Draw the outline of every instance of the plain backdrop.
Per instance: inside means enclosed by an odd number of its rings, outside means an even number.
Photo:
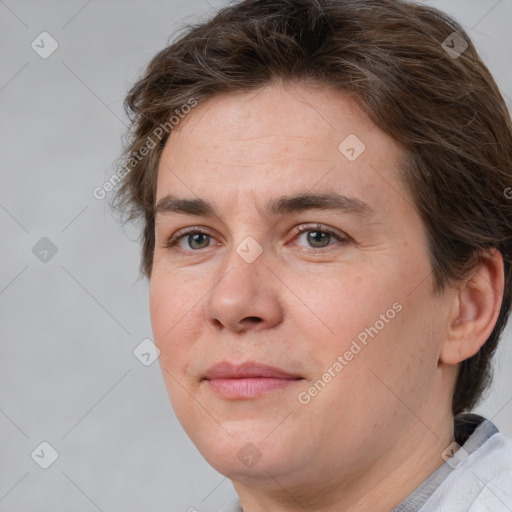
[[[199,512],[216,512],[234,493],[231,482],[208,465],[185,434],[173,413],[157,362],[146,367],[133,353],[143,340],[152,338],[148,304],[148,282],[138,279],[139,247],[137,226],[123,228],[112,216],[105,200],[96,199],[92,192],[113,173],[113,164],[120,153],[126,118],[121,104],[126,93],[150,59],[180,27],[210,15],[225,2],[218,0],[88,0],[0,0],[0,105],[1,109],[0,266],[0,510],[12,512],[122,512],[185,512],[193,507]],[[511,106],[512,0],[440,0],[427,2],[455,16],[469,32]],[[505,433],[512,436],[512,341],[509,327],[495,359],[495,382],[486,400],[477,411],[493,421]],[[57,453],[59,457],[46,469],[42,469]]]

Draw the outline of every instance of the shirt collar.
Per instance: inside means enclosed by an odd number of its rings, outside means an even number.
[[[461,413],[455,417],[454,421],[455,429],[454,435],[457,443],[451,448],[452,454],[444,452],[446,458],[444,463],[436,470],[406,498],[391,511],[393,512],[416,512],[421,508],[438,488],[449,474],[460,465],[465,458],[482,446],[490,437],[499,432],[495,425],[490,421],[481,416],[471,413]],[[462,445],[463,450],[459,449]]]

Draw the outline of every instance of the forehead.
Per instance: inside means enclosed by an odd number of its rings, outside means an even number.
[[[159,167],[156,203],[170,193],[183,197],[207,198],[219,208],[229,207],[228,198],[246,194],[253,202],[258,195],[265,199],[259,202],[263,206],[269,197],[300,192],[335,192],[364,201],[374,210],[387,209],[403,200],[396,174],[396,168],[401,151],[398,143],[378,128],[347,93],[325,87],[301,84],[275,84],[252,92],[219,95],[198,104],[171,133],[164,148]]]

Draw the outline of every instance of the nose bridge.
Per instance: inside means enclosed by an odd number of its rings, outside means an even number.
[[[246,293],[250,293],[254,294],[258,293],[258,283],[261,282],[262,269],[266,264],[266,259],[262,246],[256,238],[251,235],[239,237],[238,243],[235,239],[227,254],[222,266],[222,275],[217,282],[213,292],[219,295],[224,292],[224,288],[234,298],[238,294],[242,295]]]
[[[234,194],[234,202],[232,210],[232,215],[230,216],[232,241],[233,246],[228,258],[229,265],[236,264],[241,264],[240,259],[246,264],[248,271],[259,272],[261,262],[263,253],[263,246],[267,237],[270,233],[269,226],[260,206],[258,206],[258,202],[257,195],[260,197],[265,194],[257,193],[253,187],[249,187],[237,186],[237,194]],[[260,259],[260,264],[251,266]],[[246,267],[242,264],[241,269]]]
[[[281,315],[281,308],[276,290],[271,281],[271,272],[267,267],[268,259],[265,255],[261,244],[253,236],[249,235],[242,238],[238,243],[234,243],[221,266],[221,273],[209,295],[205,310],[206,320],[218,327],[223,326],[238,331],[255,322],[263,328],[277,323]]]

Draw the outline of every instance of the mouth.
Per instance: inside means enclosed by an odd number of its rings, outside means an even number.
[[[304,380],[304,378],[296,374],[288,372],[280,368],[253,362],[248,362],[241,365],[234,365],[227,362],[223,362],[213,366],[207,371],[202,380],[206,383],[213,392],[220,397],[231,399],[245,399],[252,398],[294,386],[299,382]]]

